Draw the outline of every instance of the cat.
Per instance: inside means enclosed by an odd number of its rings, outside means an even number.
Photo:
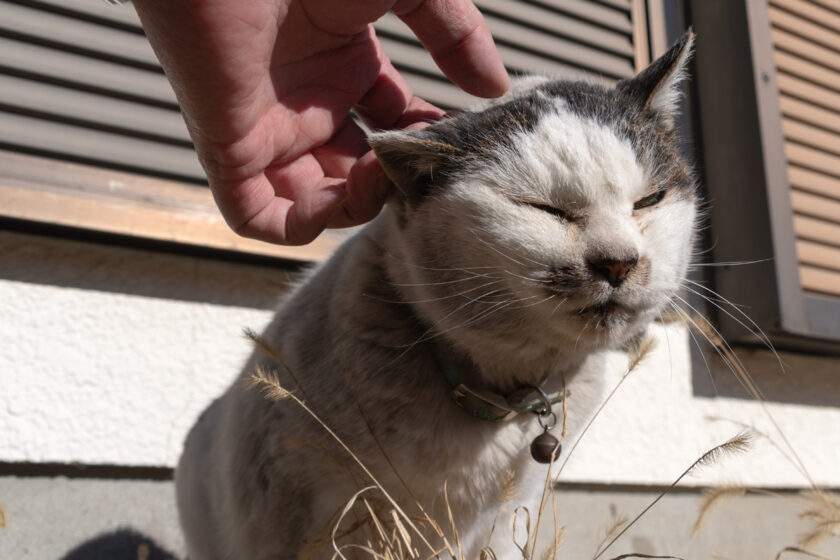
[[[368,141],[397,190],[380,215],[341,246],[294,291],[260,338],[280,359],[255,352],[237,382],[207,409],[189,435],[176,474],[177,502],[191,560],[241,560],[332,557],[331,531],[344,504],[370,481],[326,432],[291,400],[274,401],[246,383],[255,369],[270,369],[329,425],[406,510],[416,514],[416,502],[444,528],[454,518],[465,559],[476,559],[487,542],[511,472],[517,493],[510,502],[536,511],[547,470],[531,456],[530,443],[560,416],[569,434],[559,450],[560,458],[604,397],[604,353],[635,341],[666,307],[683,282],[691,256],[697,210],[695,179],[679,152],[674,119],[694,35],[689,32],[665,54],[636,76],[609,89],[598,85],[534,77],[520,80],[508,94],[480,109],[452,116],[421,130],[377,132]],[[498,559],[521,558],[507,519],[499,519],[490,545]],[[516,392],[536,412],[505,409],[505,399]],[[565,405],[544,402],[565,397]]]

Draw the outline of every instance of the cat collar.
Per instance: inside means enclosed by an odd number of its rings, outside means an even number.
[[[460,382],[457,368],[451,364],[443,364],[443,368],[446,379],[452,390],[452,396],[455,403],[476,418],[482,420],[496,422],[507,420],[522,412],[532,412],[540,416],[551,414],[552,406],[570,395],[568,391],[560,391],[548,394],[536,387],[524,387],[504,395],[485,390],[473,389]]]

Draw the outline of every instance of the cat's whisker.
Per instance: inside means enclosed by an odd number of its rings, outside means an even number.
[[[718,262],[703,263],[701,262],[695,262],[690,265],[690,269],[693,269],[705,267],[718,267],[739,266],[750,265],[773,261],[773,258],[764,258],[766,259],[761,259],[749,261],[740,261]]]
[[[556,296],[552,294],[536,302],[533,302],[526,305],[513,307],[512,309],[522,309],[530,307],[541,304],[549,300],[554,298]],[[533,297],[538,297],[536,296],[530,296]],[[531,298],[526,298],[529,299]]]
[[[784,363],[769,338],[756,322],[753,320],[737,306],[713,290],[697,282],[686,279],[686,283],[691,284],[714,295],[716,298],[711,298],[684,284],[684,288],[694,294],[706,300],[735,321],[745,329],[754,334],[774,355],[782,371],[784,371]],[[742,316],[749,324],[749,326],[740,320],[714,300],[719,301],[728,305]]]
[[[462,297],[471,292],[494,285],[499,284],[503,280],[495,280],[458,292],[438,297],[414,300],[388,300],[371,296],[367,296],[384,303],[401,304],[416,304],[427,303]]]
[[[558,302],[552,311],[549,316],[550,319],[556,312],[568,299],[569,298],[564,298]]]
[[[673,296],[685,305],[693,312],[694,316],[703,321],[706,329],[698,325],[688,313],[683,314],[707,340],[715,349],[719,356],[723,359],[744,389],[756,399],[763,402],[764,398],[752,377],[726,340],[721,335],[719,331],[701,314],[685,300],[678,295]],[[719,342],[714,342],[706,331],[707,329],[715,335]],[[723,348],[719,347],[723,344]]]
[[[406,352],[410,350],[418,344],[433,337],[427,337],[431,332],[436,331],[437,325],[443,322],[450,317],[454,315],[472,303],[475,303],[484,298],[501,292],[503,290],[492,290],[475,298],[471,298],[436,321],[436,323],[427,328],[425,332],[413,342],[402,347],[406,348],[405,352],[398,357],[401,357]]]
[[[515,258],[507,254],[480,237],[477,233],[473,231],[474,235],[478,241],[502,256],[523,267],[527,268],[528,266]],[[521,255],[524,259],[532,263],[537,265],[542,268],[546,268],[548,266],[545,263],[539,262],[528,257],[523,255]]]
[[[692,328],[687,328],[686,330],[693,341],[706,368],[714,393],[718,394],[717,388],[711,368],[704,351]],[[676,304],[672,301],[668,301],[668,305],[680,316],[685,320],[682,310],[676,306]],[[661,312],[660,314],[660,319],[662,319]]]
[[[471,318],[461,323],[442,330],[432,328],[428,329],[435,332],[430,336],[424,336],[413,343],[413,345],[427,341],[451,332],[457,329],[468,327],[476,322],[481,320],[492,314],[513,304],[521,300],[513,300],[509,301],[504,301],[494,302],[491,307],[482,310]]]
[[[436,272],[453,272],[457,271],[464,272],[470,272],[480,270],[496,269],[499,267],[492,265],[470,267],[435,267],[425,266],[415,261],[409,261],[401,255],[396,255],[392,253],[387,253],[387,256],[391,259],[397,261],[401,264],[415,268]]]
[[[551,280],[538,279],[518,274],[508,270],[502,269],[502,271],[508,274],[521,279],[531,282],[543,284],[551,284]]]
[[[686,311],[672,302],[673,309],[679,314],[688,325],[701,334],[706,341],[715,351],[721,359],[727,366],[735,377],[738,378],[734,366],[729,359],[708,335],[694,320]],[[746,386],[741,382],[742,387],[746,390],[748,390]]]
[[[437,286],[453,284],[468,281],[474,280],[478,278],[500,278],[488,275],[490,274],[477,274],[472,276],[457,279],[438,282],[418,283],[392,283],[393,286],[402,287],[418,287]]]
[[[668,349],[669,361],[669,367],[673,368],[673,358],[670,341],[670,337],[666,326],[664,329],[666,340],[666,344]],[[662,313],[660,309],[659,313],[659,317],[665,327],[665,323],[662,319]],[[673,370],[672,370],[670,375],[673,375]]]

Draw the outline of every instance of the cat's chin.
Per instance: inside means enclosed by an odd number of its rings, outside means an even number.
[[[581,331],[581,335],[601,344],[622,344],[626,339],[631,337],[651,320],[652,309],[632,307],[624,303],[612,299],[602,303],[592,304],[569,313],[576,320]]]

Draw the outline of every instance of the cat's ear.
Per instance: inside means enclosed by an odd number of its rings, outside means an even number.
[[[369,144],[375,153],[389,179],[395,184],[401,196],[410,203],[415,204],[427,193],[436,176],[444,175],[462,152],[459,148],[438,140],[421,129],[420,131],[391,131],[372,134],[368,139]]]
[[[621,82],[617,85],[617,89],[632,97],[635,101],[652,110],[666,127],[672,128],[675,114],[677,113],[681,90],[681,85],[686,76],[686,66],[691,56],[694,39],[694,33],[690,28],[674,46],[635,77]]]

